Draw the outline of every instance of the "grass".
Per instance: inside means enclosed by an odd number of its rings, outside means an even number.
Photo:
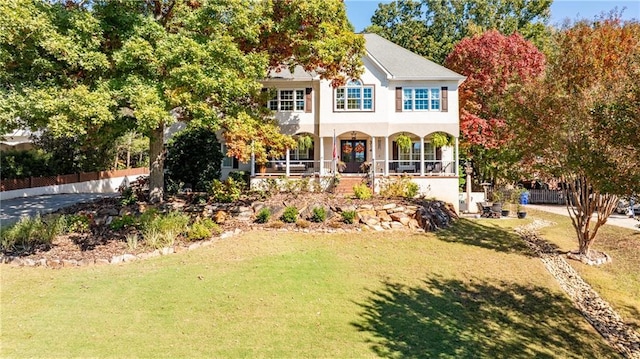
[[[604,225],[598,232],[593,248],[606,253],[612,257],[612,263],[598,267],[588,266],[576,261],[570,261],[572,265],[590,285],[621,314],[625,321],[635,327],[636,331],[640,332],[640,232],[624,228],[608,225]],[[539,211],[529,210],[529,215],[554,222],[553,226],[544,228],[540,230],[541,235],[545,238],[559,246],[562,251],[576,250],[578,246],[575,232],[569,217],[555,215]]]
[[[530,256],[517,237],[492,224],[461,220],[453,230],[431,234],[372,233],[332,235],[256,232],[218,242],[195,251],[116,266],[61,269],[3,267],[1,295],[2,357],[329,357],[350,358],[373,357],[508,358],[553,358],[612,357],[616,355],[582,318],[538,260]]]

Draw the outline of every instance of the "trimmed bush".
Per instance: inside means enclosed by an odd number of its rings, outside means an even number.
[[[311,221],[318,223],[326,221],[325,220],[327,215],[326,211],[324,207],[315,207],[312,212]]]
[[[287,207],[286,207],[282,216],[281,215],[281,220],[286,223],[294,223],[297,221],[299,213],[297,208],[293,206],[289,206]]]
[[[356,198],[364,200],[369,199],[372,197],[372,192],[370,188],[365,184],[359,184],[352,187]]]
[[[344,211],[341,213],[343,220],[343,222],[347,224],[353,224],[356,216],[356,211],[354,210],[346,210],[348,211]]]
[[[264,207],[257,213],[255,222],[258,223],[267,223],[269,220],[271,216],[271,212],[269,208],[265,207]]]
[[[212,237],[213,234],[210,228],[209,228],[204,224],[200,222],[195,222],[190,228],[187,235],[187,239],[191,241],[200,240],[204,240]]]

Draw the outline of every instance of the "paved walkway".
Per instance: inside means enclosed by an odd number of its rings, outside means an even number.
[[[619,214],[614,212],[607,220],[606,224],[625,228],[634,229],[640,231],[639,224],[640,226],[640,221],[630,218],[626,215]],[[526,206],[528,208],[543,211],[566,216],[569,216],[566,206],[562,205],[543,205],[531,204]]]
[[[67,194],[45,195],[30,197],[23,197],[0,201],[0,228],[17,222],[21,216],[34,216],[38,213],[43,214],[50,213],[58,209],[72,205],[76,203],[88,202],[99,198],[110,197],[120,195],[117,193],[93,193],[79,194]]]

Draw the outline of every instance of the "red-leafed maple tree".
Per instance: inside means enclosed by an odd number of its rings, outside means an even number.
[[[638,195],[640,191],[640,156],[638,148],[640,141],[640,26],[637,21],[623,22],[616,13],[595,21],[581,21],[558,33],[555,52],[549,61],[545,77],[516,91],[512,108],[519,118],[517,139],[537,173],[563,179],[568,211],[575,229],[579,245],[577,254],[581,259],[592,257],[591,247],[598,231],[613,211],[621,195]]]
[[[506,36],[495,30],[491,30],[480,35],[462,40],[446,58],[445,66],[466,76],[467,80],[459,87],[460,109],[460,127],[462,139],[461,145],[469,158],[473,159],[475,169],[480,175],[480,180],[494,182],[501,176],[506,176],[516,160],[506,145],[514,138],[512,128],[506,120],[508,116],[504,104],[510,88],[527,83],[541,74],[545,65],[545,56],[530,42],[517,33]]]

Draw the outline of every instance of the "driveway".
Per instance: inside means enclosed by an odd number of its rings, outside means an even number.
[[[607,220],[606,224],[620,227],[632,229],[640,231],[640,221],[630,218],[626,215],[619,214],[614,212]],[[566,216],[569,216],[566,206],[562,205],[548,205],[528,204],[527,208],[543,211]]]
[[[81,194],[67,194],[45,195],[30,197],[23,197],[0,201],[0,228],[17,222],[21,216],[34,216],[38,213],[43,214],[49,213],[61,208],[69,206],[78,203],[89,202],[99,198],[111,197],[119,195],[118,193],[85,193]]]

